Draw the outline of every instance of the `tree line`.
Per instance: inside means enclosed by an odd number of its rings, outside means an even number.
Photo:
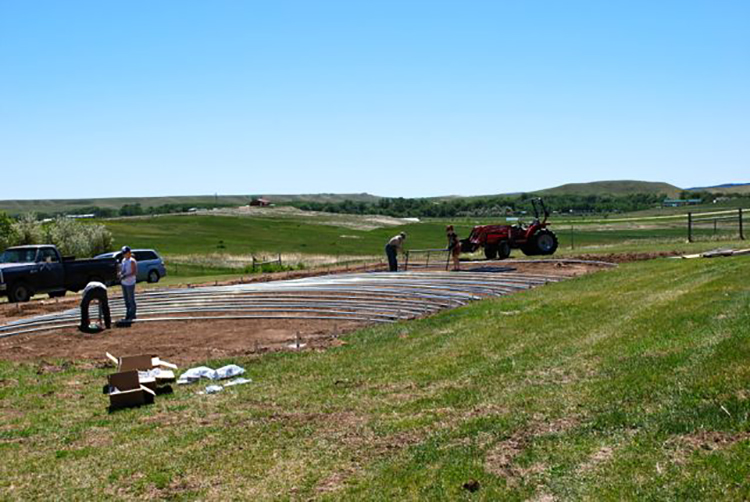
[[[296,202],[290,204],[302,210],[352,214],[377,214],[395,217],[437,217],[441,218],[462,217],[488,217],[514,215],[531,213],[533,209],[531,201],[538,194],[524,193],[519,195],[442,199],[406,198],[384,198],[374,203],[347,200],[340,202]],[[668,198],[665,194],[643,193],[620,195],[596,195],[556,194],[543,196],[546,205],[551,212],[580,214],[585,213],[607,214],[630,212],[658,207]],[[705,202],[710,202],[717,198],[725,195],[706,192],[683,192],[679,197],[683,199],[701,199]],[[726,194],[730,197],[750,199],[750,195]]]
[[[503,216],[513,214],[529,213],[533,210],[531,200],[538,196],[534,194],[521,194],[514,196],[497,196],[445,199],[441,200],[417,198],[384,198],[374,203],[349,201],[335,202],[299,202],[292,205],[304,210],[354,214],[379,214],[396,217],[460,217]],[[665,198],[664,194],[649,194],[644,193],[618,196],[602,195],[544,195],[546,206],[552,211],[582,213],[599,213],[628,212],[651,208],[660,205]]]

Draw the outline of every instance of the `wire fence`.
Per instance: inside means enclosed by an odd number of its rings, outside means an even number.
[[[733,211],[706,213],[697,213],[689,212],[687,215],[687,238],[689,242],[693,242],[697,239],[708,236],[715,238],[725,237],[729,239],[739,238],[741,240],[745,240],[745,230],[747,223],[747,212],[740,208]]]
[[[421,268],[438,267],[448,269],[451,255],[448,249],[411,249],[404,251],[404,260],[403,265],[400,269],[405,270],[417,268]]]

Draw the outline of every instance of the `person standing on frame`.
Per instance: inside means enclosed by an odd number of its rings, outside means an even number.
[[[123,246],[122,251],[123,256],[120,267],[119,276],[126,308],[126,314],[125,321],[132,321],[136,319],[136,311],[135,290],[137,271],[137,263],[132,254],[131,249],[127,246]]]

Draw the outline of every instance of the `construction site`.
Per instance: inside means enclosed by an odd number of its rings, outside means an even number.
[[[4,358],[16,360],[37,360],[41,358],[82,358],[98,360],[108,349],[132,354],[144,348],[183,363],[199,361],[209,358],[240,356],[275,350],[297,350],[302,347],[316,348],[338,343],[339,336],[369,325],[417,319],[483,299],[506,295],[615,266],[608,262],[585,260],[526,260],[486,261],[468,265],[460,272],[446,271],[439,250],[432,250],[432,266],[429,254],[423,253],[420,261],[412,261],[411,270],[392,273],[375,270],[331,273],[309,272],[307,277],[254,282],[149,290],[138,295],[139,317],[129,329],[114,329],[95,337],[78,331],[81,314],[75,298],[0,305],[0,344]],[[113,318],[121,318],[125,312],[122,298],[115,296],[111,302]]]

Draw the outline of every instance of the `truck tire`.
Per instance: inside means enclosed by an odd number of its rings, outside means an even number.
[[[148,273],[147,280],[150,283],[157,283],[160,279],[160,275],[158,271],[156,270],[152,270]]]
[[[502,260],[506,259],[510,257],[511,251],[510,243],[507,241],[501,241],[498,245],[498,259]]]
[[[533,238],[534,247],[536,248],[536,253],[540,255],[552,255],[558,249],[558,240],[554,232],[544,229],[536,233]]]
[[[496,259],[498,250],[497,246],[493,245],[487,245],[484,249],[485,256],[488,260],[492,260]]]
[[[9,289],[8,294],[8,298],[10,302],[28,302],[33,294],[29,287],[24,283],[20,282],[12,285]]]

